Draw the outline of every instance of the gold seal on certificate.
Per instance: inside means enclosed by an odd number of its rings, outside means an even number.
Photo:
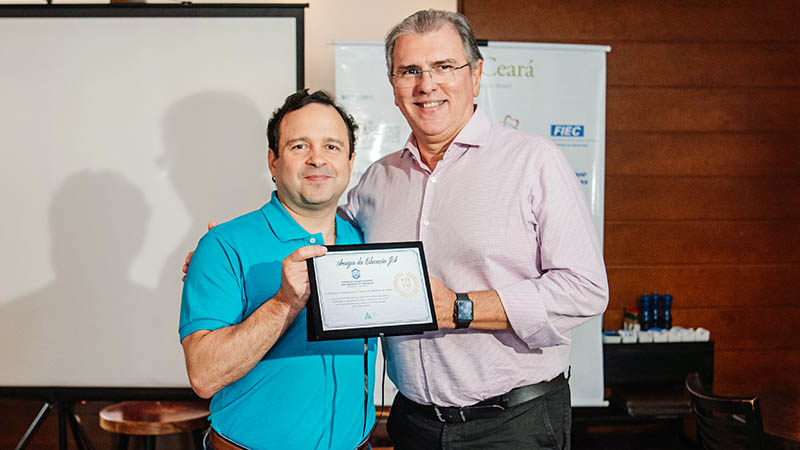
[[[391,243],[329,246],[326,255],[308,260],[311,295],[308,302],[308,341],[375,336],[415,334],[438,329],[428,279],[427,268],[421,242]]]
[[[402,296],[407,297],[415,295],[419,290],[419,281],[417,277],[410,273],[398,273],[394,279],[394,290]]]

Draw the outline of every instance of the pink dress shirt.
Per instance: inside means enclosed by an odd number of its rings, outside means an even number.
[[[403,395],[418,403],[445,406],[466,406],[522,386],[552,379],[567,369],[570,349],[570,329],[603,312],[607,304],[608,288],[602,253],[580,184],[560,150],[549,140],[493,124],[479,107],[432,172],[422,161],[412,134],[403,150],[386,156],[369,167],[339,213],[362,228],[367,243],[422,240],[430,274],[456,292],[496,290],[511,324],[510,330],[446,329],[421,335],[386,338],[388,373]]]

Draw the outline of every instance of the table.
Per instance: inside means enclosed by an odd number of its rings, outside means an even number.
[[[692,372],[699,372],[706,383],[711,384],[713,380],[714,366],[714,341],[700,342],[630,344],[603,344],[604,374],[605,386],[609,389],[612,406],[619,405],[631,416],[660,418],[667,417],[677,418],[691,415],[690,401],[684,387],[686,376]]]
[[[688,374],[696,371],[700,373],[704,381],[709,384],[713,383],[714,363],[714,341],[698,342],[629,344],[603,344],[604,376],[605,385],[625,384],[670,383],[675,383],[682,386]]]

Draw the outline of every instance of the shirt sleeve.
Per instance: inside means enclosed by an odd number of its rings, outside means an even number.
[[[513,283],[497,289],[513,330],[531,349],[570,343],[567,331],[604,312],[608,302],[608,285],[601,249],[582,189],[564,156],[556,147],[531,174],[530,198],[539,256],[535,263],[541,275]]]
[[[364,178],[363,174],[359,181],[347,194],[347,203],[338,207],[337,213],[339,217],[348,222],[360,231],[361,229],[357,220],[359,209],[358,192],[364,182]]]
[[[183,287],[180,317],[179,334],[181,340],[198,330],[214,330],[241,322],[245,312],[245,304],[237,255],[233,249],[212,230],[201,239],[191,261]]]

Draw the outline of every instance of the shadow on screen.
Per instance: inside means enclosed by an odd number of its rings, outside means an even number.
[[[0,306],[0,338],[9,361],[13,361],[29,385],[62,383],[73,378],[71,374],[80,374],[80,384],[106,383],[110,380],[126,380],[131,373],[152,371],[152,367],[142,367],[145,361],[154,362],[149,349],[160,344],[151,329],[158,328],[157,299],[154,290],[130,281],[131,265],[143,246],[151,209],[140,190],[120,174],[109,170],[95,171],[85,170],[69,176],[55,193],[49,211],[50,250],[56,279],[46,286]]]
[[[198,240],[206,233],[208,221],[222,222],[259,208],[268,201],[273,187],[268,175],[267,160],[266,120],[251,100],[239,94],[227,92],[203,92],[185,98],[170,107],[163,118],[164,154],[157,163],[166,169],[169,179],[175,188],[190,217],[188,232],[175,246],[167,258],[160,277],[159,290],[164,296],[164,301],[180,301],[181,285],[181,267],[187,253],[195,248]],[[174,317],[176,331],[178,318]]]

